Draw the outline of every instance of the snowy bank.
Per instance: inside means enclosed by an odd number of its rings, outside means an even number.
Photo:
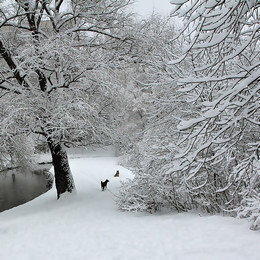
[[[171,213],[151,215],[147,214],[122,212],[118,210],[114,200],[121,180],[132,176],[131,172],[118,165],[114,157],[95,158],[86,158],[70,159],[70,163],[77,189],[76,193],[60,200],[56,201],[56,192],[54,188],[48,192],[30,202],[10,210],[5,211],[0,214],[0,259],[7,260],[48,260],[84,260],[137,259],[174,260],[209,260],[213,259],[220,260],[258,260],[260,253],[260,231],[249,231],[249,222],[228,217],[214,216],[201,216],[196,213],[189,213],[175,214]],[[100,181],[107,178],[111,181],[108,184],[108,190],[101,192]],[[112,177],[119,168],[120,174],[119,178]]]

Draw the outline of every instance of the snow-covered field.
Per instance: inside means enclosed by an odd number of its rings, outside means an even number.
[[[78,158],[70,159],[70,163],[77,189],[77,193],[57,201],[54,188],[45,194],[28,203],[4,212],[0,213],[0,260],[7,260],[73,260],[108,260],[113,259],[122,260],[126,259],[143,260],[147,259],[174,260],[256,260],[260,259],[260,231],[249,231],[249,222],[228,217],[214,216],[207,216],[196,213],[184,213],[180,214],[168,213],[162,213],[153,215],[140,213],[131,213],[119,211],[114,201],[114,196],[120,185],[120,181],[131,176],[131,172],[117,165],[116,158],[112,157],[94,157],[92,158]],[[102,192],[100,188],[100,180],[110,179],[107,190]],[[112,177],[118,168],[120,172],[120,178]]]

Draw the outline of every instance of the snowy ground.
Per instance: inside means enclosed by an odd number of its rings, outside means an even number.
[[[113,259],[122,260],[126,259],[143,260],[147,259],[154,260],[209,260],[213,259],[220,260],[260,260],[260,231],[249,231],[249,225],[246,221],[220,216],[201,216],[196,213],[190,213],[176,214],[172,213],[152,215],[148,214],[120,212],[117,208],[114,201],[114,196],[119,186],[119,181],[131,176],[131,172],[117,165],[115,157],[75,158],[70,160],[71,168],[74,175],[77,193],[57,201],[54,189],[28,203],[4,212],[0,213],[0,260],[7,260],[48,260],[108,260]],[[102,192],[100,188],[100,180],[110,179],[107,190]],[[112,177],[118,168],[120,172],[120,178]]]

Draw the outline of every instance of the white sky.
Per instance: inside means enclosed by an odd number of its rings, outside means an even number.
[[[173,5],[169,4],[170,0],[135,0],[135,2],[132,6],[132,11],[139,14],[143,16],[147,16],[149,15],[154,11],[163,15],[169,15],[170,11],[173,9]],[[11,2],[10,0],[5,0],[4,2],[6,3]]]
[[[150,14],[154,11],[164,15],[169,15],[170,11],[173,9],[173,5],[169,4],[170,0],[136,0],[136,2],[133,6],[133,11],[138,13],[141,15],[146,16]]]

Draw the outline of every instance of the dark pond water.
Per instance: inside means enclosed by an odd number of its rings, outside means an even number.
[[[20,168],[14,169],[0,172],[0,212],[22,204],[27,202],[35,198],[49,190],[52,186],[52,180],[48,171],[51,167],[51,165],[38,166],[36,171],[28,170]]]

